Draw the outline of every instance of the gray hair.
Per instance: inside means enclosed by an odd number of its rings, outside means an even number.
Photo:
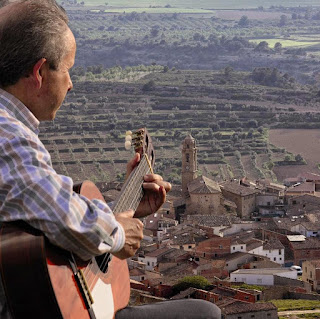
[[[17,0],[7,6],[6,0],[0,0],[0,87],[4,88],[16,84],[20,78],[28,76],[32,70],[34,65],[42,58],[46,59],[51,69],[56,70],[59,66],[60,62],[64,55],[68,51],[64,37],[68,27],[68,18],[63,8],[57,4],[55,0]]]

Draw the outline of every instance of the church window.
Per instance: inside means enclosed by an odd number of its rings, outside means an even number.
[[[186,162],[189,162],[190,160],[190,154],[186,154]]]

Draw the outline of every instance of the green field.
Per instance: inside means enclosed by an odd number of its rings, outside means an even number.
[[[127,13],[135,12],[140,13],[144,12],[151,13],[158,13],[158,14],[162,13],[166,13],[170,14],[175,13],[193,13],[191,14],[198,13],[206,13],[204,14],[211,13],[212,15],[213,11],[211,10],[202,9],[190,8],[175,8],[177,7],[169,8],[160,7],[158,8],[142,7],[137,8],[135,7],[127,8],[111,7],[104,11],[106,12],[115,13],[123,13],[124,11]]]
[[[249,41],[257,44],[263,41],[266,41],[269,45],[270,48],[273,48],[275,44],[275,43],[279,42],[281,43],[283,47],[307,47],[319,44],[320,42],[318,41],[306,41],[288,40],[279,38],[275,38],[273,39],[256,39]]]
[[[269,301],[272,302],[278,309],[278,311],[301,310],[309,310],[316,309],[320,307],[320,301],[316,300],[296,300],[288,299],[286,300],[273,300]]]
[[[144,8],[152,6],[159,6],[163,7],[169,4],[171,7],[186,8],[220,9],[231,9],[254,8],[261,6],[268,8],[272,6],[296,7],[301,6],[320,6],[319,1],[320,0],[269,0],[265,1],[261,0],[240,0],[242,1],[228,0],[223,1],[217,0],[197,0],[199,1],[187,0],[184,1],[180,0],[157,0],[159,1],[145,0],[134,1],[128,0],[84,0],[86,5],[104,5],[108,2],[108,6],[117,7],[126,7],[130,8],[137,7]]]

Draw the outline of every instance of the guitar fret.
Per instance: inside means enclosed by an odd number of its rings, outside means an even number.
[[[143,176],[146,174],[151,172],[150,169],[149,164],[146,158],[143,156],[137,168],[133,171],[124,185],[121,192],[118,200],[115,204],[113,209],[114,213],[118,213],[130,209],[136,210],[138,206],[143,195],[142,185],[143,183]]]

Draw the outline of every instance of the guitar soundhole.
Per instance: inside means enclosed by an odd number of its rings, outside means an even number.
[[[104,273],[106,273],[108,270],[108,265],[111,257],[109,253],[105,254],[99,256],[96,256],[95,259],[100,270],[101,271]]]

